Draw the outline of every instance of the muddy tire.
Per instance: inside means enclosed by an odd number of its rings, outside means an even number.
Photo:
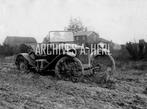
[[[99,83],[105,83],[111,78],[112,78],[115,71],[115,62],[112,56],[108,55],[99,55],[91,58],[91,64],[93,68],[94,66],[93,73],[95,77],[95,81]]]
[[[83,67],[79,59],[70,57],[63,57],[56,63],[55,70],[55,74],[58,79],[67,80],[69,80],[73,82],[78,82],[82,80],[83,76]]]
[[[17,66],[18,70],[19,70],[24,73],[28,73],[29,72],[29,68],[27,60],[21,56],[17,59]]]
[[[26,63],[22,62],[19,63],[20,67],[20,71],[27,72],[28,71],[28,67]]]

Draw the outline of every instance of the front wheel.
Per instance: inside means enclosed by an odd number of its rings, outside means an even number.
[[[17,65],[18,70],[20,70],[20,71],[25,73],[29,71],[29,68],[28,63],[26,59],[24,57],[20,56],[19,58],[18,56],[16,67]]]
[[[26,63],[22,62],[20,62],[19,65],[20,71],[25,72],[29,71],[28,70],[28,67]]]
[[[56,63],[55,70],[55,75],[60,79],[66,80],[70,80],[74,82],[78,82],[82,80],[83,76],[83,68],[82,64],[80,60],[74,57],[75,58],[71,57],[63,57]]]

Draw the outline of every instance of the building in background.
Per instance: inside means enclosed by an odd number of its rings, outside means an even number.
[[[102,42],[110,44],[113,42],[111,41],[109,41],[103,38],[101,38],[99,34],[93,31],[81,31],[83,32],[78,32],[74,34],[74,39],[75,43],[79,44],[83,44],[87,45],[92,44],[96,44]]]
[[[97,33],[93,31],[81,31],[83,32],[78,32],[74,34],[74,39],[75,43],[80,44],[90,45],[91,44],[96,44],[102,42],[106,43],[110,45],[111,49],[120,50],[121,48],[121,46],[120,45],[113,42],[100,37],[101,36]]]
[[[36,39],[32,37],[26,37],[12,36],[7,36],[5,40],[4,39],[4,44],[11,46],[17,46],[22,44],[26,44],[31,45],[32,43],[32,45],[37,43]]]
[[[91,31],[80,31],[82,32],[78,32],[74,34],[74,39],[75,43],[80,44],[92,43],[97,42],[95,41],[99,39],[99,34],[95,32]]]

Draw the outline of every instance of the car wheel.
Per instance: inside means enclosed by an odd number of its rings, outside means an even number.
[[[56,63],[55,70],[55,74],[57,77],[57,78],[65,80],[70,80],[74,82],[78,82],[82,80],[83,76],[83,67],[79,59],[70,57],[63,57]]]
[[[27,72],[28,70],[28,65],[26,63],[22,62],[21,61],[19,65],[20,71]]]
[[[115,71],[115,62],[112,56],[108,55],[100,55],[93,57],[91,60],[91,64],[94,69],[93,68],[93,73],[96,78],[97,83],[98,82],[103,82],[101,83],[106,82],[111,78],[112,78]]]

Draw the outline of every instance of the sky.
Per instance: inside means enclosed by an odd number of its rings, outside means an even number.
[[[123,44],[129,41],[137,41],[140,39],[145,39],[147,42],[147,0],[0,0],[0,43],[3,43],[4,39],[8,36],[20,36],[35,37],[38,42],[42,42],[44,37],[51,31],[58,30],[63,30],[68,25],[71,18],[76,18],[80,19],[85,26],[87,26],[88,30],[96,32],[100,34],[100,37],[107,39],[119,44]]]

